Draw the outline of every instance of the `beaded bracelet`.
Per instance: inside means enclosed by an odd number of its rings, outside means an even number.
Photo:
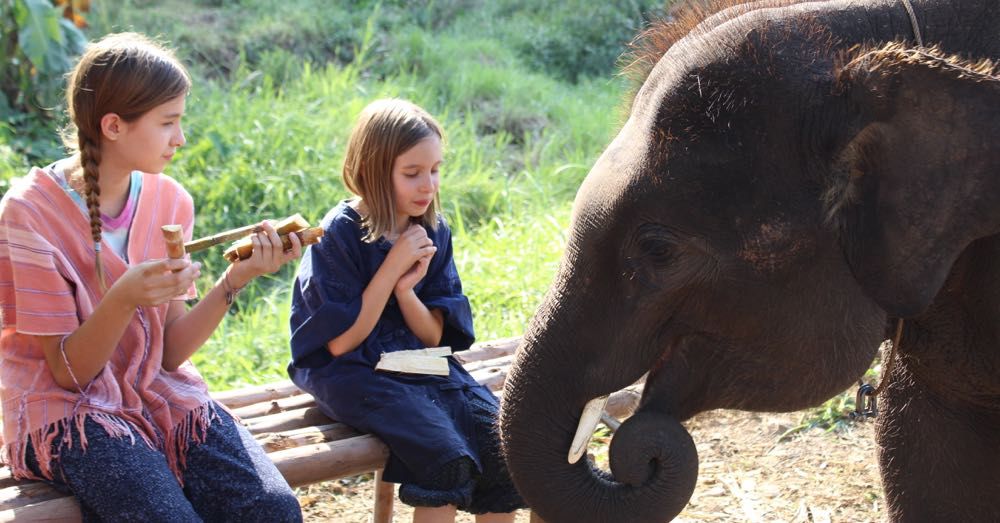
[[[223,288],[225,292],[226,304],[228,305],[232,305],[234,301],[235,296],[239,294],[243,289],[243,287],[234,288],[228,279],[229,271],[225,271],[223,279]]]

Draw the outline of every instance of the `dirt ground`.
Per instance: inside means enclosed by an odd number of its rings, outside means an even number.
[[[781,439],[789,429],[799,425],[803,413],[767,414],[732,411],[715,411],[700,415],[686,424],[697,445],[700,464],[698,484],[688,505],[675,521],[684,523],[699,522],[842,522],[859,523],[882,521],[884,513],[883,497],[876,462],[873,422],[857,423],[835,433],[813,428]],[[367,523],[372,516],[373,482],[369,476],[316,484],[297,491],[307,521],[324,522]],[[412,509],[396,500],[394,521],[411,521]],[[606,447],[599,437],[592,446],[596,462],[606,467]],[[528,511],[519,511],[517,523],[528,523]],[[471,515],[459,513],[458,522],[473,522]]]

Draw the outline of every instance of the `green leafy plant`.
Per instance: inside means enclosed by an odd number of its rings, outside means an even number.
[[[48,0],[0,0],[0,28],[2,35],[0,42],[0,116],[7,120],[13,111],[51,116],[59,102],[59,94],[63,85],[63,76],[71,67],[73,58],[82,51],[86,43],[86,38],[78,26],[86,24],[82,13],[89,9],[89,2],[59,2],[58,7]]]

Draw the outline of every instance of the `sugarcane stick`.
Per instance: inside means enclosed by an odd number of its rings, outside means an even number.
[[[289,238],[289,234],[295,234],[299,239],[302,247],[318,243],[323,235],[324,232],[322,227],[313,227],[280,235],[283,250],[288,250],[292,248],[291,240]],[[247,237],[227,249],[223,254],[226,259],[232,262],[249,258],[253,252],[253,246],[251,238]]]
[[[182,226],[177,224],[161,225],[161,230],[166,244],[167,256],[174,259],[183,258],[185,252],[183,238]]]
[[[185,253],[193,253],[220,244],[229,242],[241,239],[253,233],[257,232],[262,229],[258,223],[229,230],[210,236],[198,239],[184,244]],[[275,226],[276,231],[280,234],[285,234],[309,227],[308,222],[299,214],[295,214],[278,222]]]
[[[177,224],[161,225],[161,230],[166,244],[167,256],[173,259],[179,259],[184,257],[185,252],[184,247],[182,226]],[[173,270],[174,274],[180,270]]]
[[[185,252],[192,253],[200,251],[216,245],[229,242],[240,239],[252,233],[256,232],[261,229],[259,224],[254,224],[222,232],[214,235],[189,242],[183,245]]]

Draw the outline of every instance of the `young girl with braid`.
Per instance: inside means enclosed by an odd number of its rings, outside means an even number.
[[[387,99],[372,102],[362,112],[348,142],[342,173],[346,185],[357,197],[339,203],[323,217],[324,241],[306,249],[294,286],[290,320],[292,359],[288,373],[297,385],[314,396],[319,407],[331,417],[382,439],[391,450],[383,479],[400,484],[399,500],[415,507],[414,522],[454,522],[457,509],[476,514],[477,523],[514,521],[513,511],[524,506],[511,481],[499,449],[499,440],[495,425],[498,403],[496,397],[451,357],[447,376],[391,373],[374,369],[383,353],[443,345],[455,351],[467,350],[474,340],[470,303],[463,293],[453,257],[450,231],[438,211],[439,170],[442,163],[443,129],[425,110],[405,100]]]
[[[191,80],[172,53],[137,34],[111,35],[89,46],[68,78],[67,100],[78,153],[43,168],[34,168],[8,190],[0,203],[0,296],[3,305],[0,338],[0,378],[6,459],[16,477],[40,479],[77,495],[85,521],[301,521],[299,505],[288,485],[247,431],[209,397],[205,383],[188,360],[217,327],[239,289],[257,276],[272,272],[301,253],[297,242],[285,253],[272,226],[265,222],[255,236],[253,257],[231,265],[190,311],[183,300],[193,298],[201,266],[186,259],[168,259],[160,225],[182,224],[186,240],[192,236],[194,211],[191,196],[174,180],[160,173],[185,139],[180,125]]]

